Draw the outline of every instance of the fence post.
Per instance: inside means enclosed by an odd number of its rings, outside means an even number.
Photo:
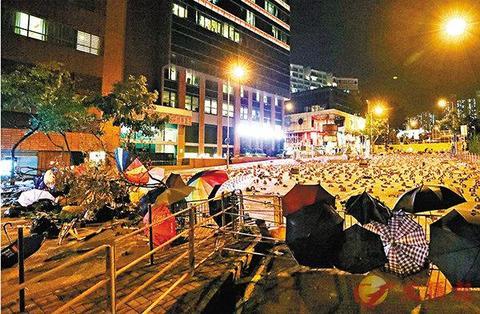
[[[221,225],[222,229],[224,227],[226,223],[225,218],[225,202],[224,197],[225,193],[223,192],[222,191],[221,200]]]
[[[109,244],[105,249],[106,272],[107,284],[107,306],[112,314],[116,314],[116,277],[115,254],[115,247]]]
[[[24,283],[25,279],[24,266],[24,241],[23,226],[19,226],[17,230],[18,232],[18,275],[19,281],[18,279],[19,284],[20,284]],[[21,313],[25,312],[25,291],[23,288],[19,290],[19,312]]]
[[[150,204],[148,204],[148,213],[149,217],[148,221],[149,225],[149,248],[151,252],[154,248],[153,239],[153,233],[152,220],[153,222],[152,213],[152,205]],[[150,265],[153,265],[154,263],[154,256],[152,253],[150,256]]]
[[[189,207],[189,263],[190,275],[193,276],[195,267],[195,261],[194,242],[194,233],[195,223],[194,219],[195,215],[195,208],[196,207],[193,206]]]
[[[243,194],[241,190],[239,190],[239,196],[240,194],[239,201],[239,221],[240,227],[239,225],[240,230],[243,226],[244,222],[244,198]]]

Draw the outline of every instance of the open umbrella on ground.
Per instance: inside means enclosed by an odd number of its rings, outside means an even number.
[[[207,171],[202,171],[196,174],[189,179],[187,183],[190,186],[194,187],[195,189],[189,196],[187,199],[191,201],[203,200],[208,199],[213,189],[216,185],[220,185],[228,180],[228,176],[226,172],[222,170],[205,170]]]
[[[125,170],[124,175],[126,179],[130,182],[135,184],[144,185],[148,183],[150,179],[149,172],[148,174],[148,169],[144,166],[138,158],[136,158]]]
[[[414,213],[436,210],[447,209],[453,206],[466,202],[463,196],[444,186],[438,185],[421,185],[404,193],[397,201],[394,207],[394,211],[402,210],[407,212]]]
[[[325,203],[320,203],[307,206],[287,216],[286,238],[286,242],[297,262],[302,265],[318,268],[332,267],[338,251],[343,235],[343,220],[338,214],[332,206]]]
[[[362,225],[374,221],[384,224],[387,224],[388,219],[391,217],[391,211],[384,203],[370,195],[368,192],[362,192],[364,193],[352,196],[347,200],[346,205],[346,210],[347,214],[351,215],[357,219]]]
[[[157,199],[158,196],[164,192],[167,188],[164,186],[159,186],[155,188],[154,188],[149,191],[143,196],[140,199],[138,205],[138,213],[143,216],[147,213],[149,204],[154,204]]]
[[[128,151],[123,149],[123,148],[118,147],[120,148],[116,148],[114,152],[117,169],[121,172],[124,172],[132,161],[132,156]]]
[[[372,222],[363,226],[365,228],[380,235],[388,261],[384,268],[385,270],[401,276],[407,276],[423,269],[425,265],[428,252],[428,245],[423,228],[403,211],[393,212],[393,216],[389,220],[387,225],[376,222]]]
[[[12,267],[18,263],[18,240],[5,247],[1,249],[1,269]],[[33,234],[24,238],[24,254],[25,260],[39,250],[45,238],[43,234]]]
[[[186,198],[194,189],[193,187],[187,186],[183,186],[185,187],[173,188],[168,188],[164,191],[156,198],[155,203],[155,204],[159,204],[164,203],[168,205],[171,205],[180,201]]]
[[[295,184],[293,188],[281,198],[282,204],[283,214],[286,216],[294,213],[306,206],[307,206],[319,203],[325,203],[335,207],[335,197],[332,195],[319,184]]]
[[[480,211],[468,211],[455,209],[450,212],[435,222],[431,224],[430,229],[431,234],[429,258],[445,275],[452,285],[467,287],[480,287]]]
[[[51,193],[47,191],[38,189],[30,189],[32,190],[25,191],[21,193],[18,199],[18,203],[22,206],[26,207],[40,200],[45,199],[55,202],[55,199]]]
[[[383,246],[382,242],[379,235],[364,228],[357,224],[345,230],[345,234],[335,262],[335,266],[340,269],[352,273],[365,273],[371,270],[381,267],[388,262]]]

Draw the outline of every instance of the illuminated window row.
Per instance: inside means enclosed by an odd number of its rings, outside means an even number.
[[[83,52],[98,55],[100,51],[101,42],[100,37],[89,33],[78,30],[75,30],[65,25],[52,22],[48,22],[44,19],[21,12],[15,12],[14,17],[14,32],[19,35],[43,41],[50,41],[69,46]]]
[[[235,42],[240,42],[240,33],[235,30],[234,26],[227,23],[223,23],[212,18],[205,16],[198,12],[196,12],[196,23],[202,27],[207,29],[218,34]]]

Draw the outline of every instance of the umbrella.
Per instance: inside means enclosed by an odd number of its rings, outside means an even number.
[[[332,195],[319,184],[311,185],[296,184],[291,190],[282,197],[282,207],[284,215],[288,215],[294,213],[304,207],[318,203],[323,202],[330,205],[334,207],[335,205],[335,197]]]
[[[158,246],[172,238],[176,235],[176,223],[175,216],[172,215],[169,210],[167,204],[159,204],[152,208],[152,223],[165,219],[164,221],[152,227],[153,233],[153,242],[155,246]],[[143,219],[144,224],[148,224],[149,222],[148,212]],[[145,229],[145,235],[149,235],[149,229]]]
[[[166,189],[166,187],[162,186],[158,186],[160,187],[153,188],[140,198],[138,206],[138,213],[143,216],[147,213],[149,204],[154,204],[156,201],[159,195],[163,193]]]
[[[332,267],[338,251],[341,241],[339,241],[343,236],[343,220],[331,205],[324,203],[319,203],[306,206],[299,210],[291,214],[287,215],[286,242],[298,263],[302,265],[318,268]]]
[[[1,269],[12,267],[18,263],[18,240],[5,247],[1,249]],[[29,257],[39,250],[45,238],[43,234],[33,234],[24,238],[24,257],[25,259]]]
[[[381,267],[388,262],[383,247],[383,243],[378,235],[364,228],[357,224],[345,230],[345,235],[336,259],[335,266],[340,269],[352,273],[365,273],[371,270]]]
[[[148,174],[148,169],[144,166],[138,158],[136,158],[126,169],[124,173],[125,178],[130,182],[136,184],[144,185],[148,183],[150,179],[149,172]]]
[[[228,194],[223,200],[224,208],[228,208],[225,215],[225,224],[229,224],[236,216],[227,213],[232,213],[237,214],[238,212],[237,202],[237,198],[235,194]],[[222,199],[214,199],[221,187],[221,185],[216,185],[213,189],[208,198],[209,200],[209,214],[212,216],[221,212],[222,210]],[[221,215],[216,215],[218,216],[213,217],[214,221],[216,222],[218,226],[222,226],[222,219]]]
[[[346,210],[347,214],[351,215],[357,219],[362,225],[370,222],[371,221],[375,221],[381,223],[386,224],[390,216],[391,218],[391,212],[389,208],[379,200],[375,198],[366,192],[362,192],[364,193],[352,196],[347,200],[346,205]]]
[[[406,192],[398,199],[393,211],[403,210],[407,212],[414,213],[435,210],[447,209],[453,206],[466,202],[466,200],[459,194],[444,186],[436,185],[421,185]]]
[[[152,185],[160,183],[162,179],[163,179],[165,175],[165,171],[163,168],[159,167],[154,167],[148,170],[149,179],[147,183],[148,185]]]
[[[430,225],[431,238],[430,243],[430,251],[429,258],[445,275],[450,282],[454,285],[466,287],[480,287],[480,212],[474,211],[468,211],[455,209]]]
[[[170,173],[170,174],[166,180],[165,184],[166,184],[167,187],[172,188],[179,188],[186,186],[186,185],[182,178],[180,174]]]
[[[254,176],[250,174],[246,175],[239,175],[229,179],[221,185],[216,194],[218,194],[225,191],[228,192],[236,190],[243,190],[247,188],[247,187],[251,187],[254,181]]]
[[[193,187],[187,186],[183,186],[185,187],[175,188],[168,188],[164,191],[156,198],[155,203],[155,204],[166,203],[167,205],[171,205],[180,201],[186,198],[194,189]]]
[[[193,176],[188,180],[187,184],[195,188],[195,190],[189,195],[188,200],[193,201],[205,199],[208,199],[213,189],[216,185],[220,185],[228,180],[228,176],[226,172],[222,170],[206,170],[198,173]]]
[[[26,207],[33,204],[34,203],[41,199],[47,199],[55,203],[55,199],[52,194],[47,191],[43,190],[36,189],[32,189],[32,190],[25,191],[21,193],[18,199],[18,203],[23,206]]]
[[[371,222],[363,227],[375,233],[379,234],[384,246],[385,253],[389,262],[384,267],[385,270],[401,276],[406,276],[418,272],[424,267],[428,253],[428,245],[424,231],[421,226],[410,217],[403,211],[394,212],[393,216],[389,219],[387,225],[376,222]]]
[[[130,153],[122,148],[116,148],[114,152],[115,156],[116,165],[119,172],[124,172],[127,168],[128,166],[131,162],[131,157]]]

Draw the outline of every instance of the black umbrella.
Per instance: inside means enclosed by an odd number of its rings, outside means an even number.
[[[480,287],[480,213],[473,211],[466,211],[455,209],[437,221],[430,225],[430,249],[429,258],[445,275],[452,285],[456,285],[466,287]]]
[[[166,180],[165,183],[168,188],[182,188],[186,186],[186,185],[182,178],[180,174],[171,173]]]
[[[238,207],[236,205],[238,202],[236,195],[233,193],[228,193],[223,200],[224,208],[228,208],[225,214],[225,224],[228,224],[233,221],[233,219],[237,218],[238,211]],[[208,198],[211,199],[208,203],[209,205],[209,214],[213,216],[214,215],[220,213],[222,210],[222,199],[214,199],[216,194],[219,189],[221,185],[216,185],[213,189]],[[222,225],[222,215],[218,215],[213,218],[219,227]]]
[[[370,195],[368,192],[362,192],[364,193],[352,196],[347,200],[346,205],[346,210],[347,214],[351,215],[357,219],[362,225],[366,224],[372,221],[375,221],[383,224],[387,224],[388,220],[391,216],[391,211],[384,203]]]
[[[406,192],[398,199],[393,211],[403,210],[412,213],[417,213],[426,211],[446,209],[465,202],[467,201],[459,194],[444,186],[436,185],[421,185]]]
[[[148,205],[150,204],[154,204],[158,196],[164,192],[167,189],[166,186],[159,186],[155,188],[154,188],[146,193],[145,195],[140,198],[137,212],[144,217],[148,211]]]
[[[12,243],[1,250],[1,269],[3,269],[11,267],[18,263],[18,240]],[[25,259],[29,257],[39,250],[45,238],[43,234],[33,234],[24,238],[24,255]]]
[[[343,235],[343,220],[338,214],[332,206],[324,203],[319,203],[304,207],[297,212],[287,215],[286,242],[298,263],[305,266],[320,268],[332,267],[335,258]]]
[[[340,269],[352,273],[365,273],[369,271],[383,266],[388,262],[380,236],[364,228],[357,224],[356,224],[346,230],[342,243],[335,262],[335,266]]]

